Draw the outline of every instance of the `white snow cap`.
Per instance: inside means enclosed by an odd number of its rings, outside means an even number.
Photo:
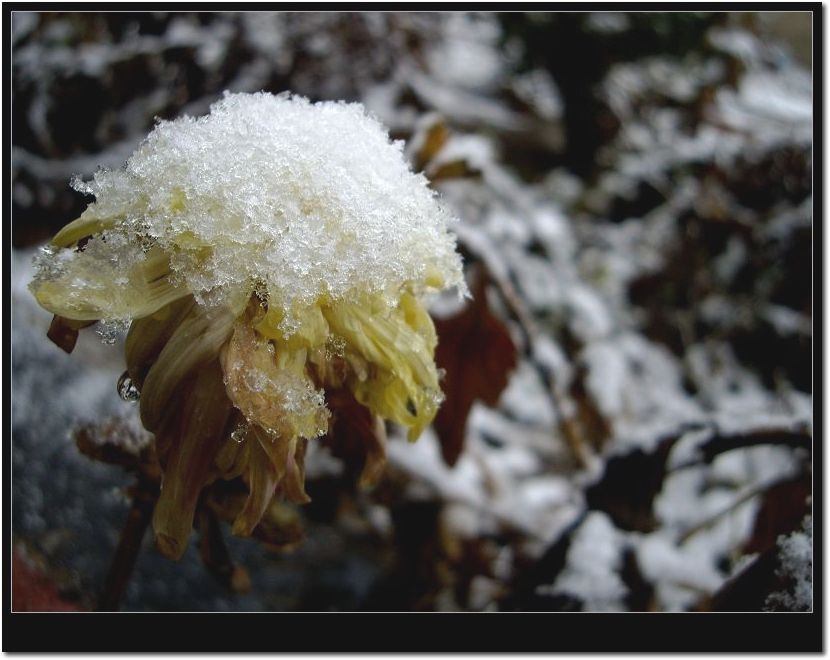
[[[464,287],[459,254],[446,226],[455,219],[439,202],[424,176],[411,171],[403,155],[403,142],[390,140],[386,129],[358,103],[318,102],[285,93],[225,94],[204,117],[160,121],[120,171],[97,171],[92,182],[72,182],[77,190],[96,196],[94,215],[120,218],[109,234],[149,238],[171,255],[171,268],[199,299],[208,292],[213,301],[254,283],[281,301],[289,316],[325,295],[336,300],[359,293],[386,294],[390,303],[403,286],[410,285],[418,292],[425,290],[427,277],[434,288]],[[209,246],[207,257],[200,246]]]

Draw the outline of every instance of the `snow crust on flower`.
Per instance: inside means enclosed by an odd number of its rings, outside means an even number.
[[[321,301],[349,299],[357,294],[377,295],[392,307],[407,286],[417,295],[427,290],[457,286],[464,291],[460,260],[447,225],[455,219],[438,201],[423,175],[413,173],[405,162],[400,141],[391,142],[384,127],[358,103],[330,102],[312,103],[302,97],[285,94],[226,94],[205,117],[160,121],[121,170],[100,170],[90,182],[73,181],[73,187],[96,198],[81,218],[95,231],[83,250],[61,255],[48,253],[40,260],[37,279],[42,282],[69,274],[76,279],[79,298],[89,292],[89,271],[107,272],[117,281],[127,282],[143,251],[156,245],[170,258],[170,282],[175,289],[189,289],[199,302],[237,306],[255,289],[286,310],[279,329],[287,336],[294,330],[302,310]],[[124,317],[129,302],[112,300],[108,317]],[[110,286],[106,295],[118,296]]]

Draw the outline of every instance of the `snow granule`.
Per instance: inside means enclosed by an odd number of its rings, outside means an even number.
[[[812,541],[813,535],[812,516],[807,515],[802,524],[802,529],[798,530],[787,536],[781,535],[778,540],[781,562],[779,575],[791,582],[791,588],[786,591],[777,592],[770,595],[767,601],[767,606],[792,611],[807,611],[812,610],[813,600],[813,591],[812,568],[813,564]]]

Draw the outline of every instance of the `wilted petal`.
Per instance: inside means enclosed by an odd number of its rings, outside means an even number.
[[[147,374],[168,341],[181,323],[192,310],[196,303],[192,296],[187,296],[168,305],[149,316],[133,321],[126,339],[125,349],[126,365],[131,379],[140,388]]]
[[[282,347],[277,348],[245,322],[241,321],[236,324],[231,338],[221,357],[228,393],[235,406],[242,412],[248,421],[283,437],[315,437],[326,430],[328,413],[322,392],[317,390],[306,372],[307,349]]]
[[[195,508],[201,490],[211,478],[214,471],[214,459],[226,434],[226,427],[233,407],[226,396],[218,362],[214,361],[199,368],[188,383],[188,396],[184,398],[181,414],[169,416],[158,433],[167,436],[170,446],[165,464],[160,497],[154,512],[153,525],[158,547],[165,556],[177,559],[184,553],[192,528]]]
[[[235,314],[227,308],[206,308],[197,305],[192,307],[186,316],[177,327],[147,374],[141,389],[140,410],[142,422],[148,430],[153,431],[158,427],[173,393],[186,378],[198,367],[216,358],[222,346],[227,340],[232,330]]]
[[[382,475],[386,462],[386,431],[383,419],[360,404],[349,390],[342,388],[327,392],[327,398],[332,409],[334,421],[324,441],[335,456],[343,460],[351,473],[359,473],[359,485],[366,488],[374,486]]]
[[[50,325],[47,336],[50,340],[67,353],[71,353],[74,349],[80,329],[91,325],[96,321],[78,321],[55,315]]]
[[[289,441],[275,442],[271,452],[266,450],[271,440],[264,430],[255,427],[251,430],[250,449],[247,478],[249,490],[249,495],[241,511],[233,523],[232,531],[234,535],[249,536],[259,522],[274,496],[277,487],[285,472],[289,448]]]
[[[366,436],[366,454],[364,467],[361,473],[359,483],[360,487],[369,488],[376,485],[383,473],[386,463],[386,433],[385,424],[382,418],[373,414],[371,430]]]
[[[286,472],[281,487],[286,496],[289,500],[299,504],[304,504],[311,501],[304,488],[305,482],[304,460],[308,440],[301,438],[296,438],[291,443],[287,459]]]
[[[228,434],[215,458],[215,465],[222,479],[229,480],[241,476],[247,470],[250,459],[250,447],[252,443],[248,441],[251,431],[250,427],[242,414],[234,410],[229,428],[233,431]]]
[[[408,438],[413,441],[433,419],[441,400],[437,373],[433,360],[436,341],[434,327],[431,320],[414,297],[405,294],[399,306],[391,310],[386,310],[371,301],[360,303],[339,303],[323,310],[332,331],[346,340],[347,354],[354,351],[374,367],[365,378],[358,378],[350,384],[355,397],[377,415],[397,422],[409,428]]]

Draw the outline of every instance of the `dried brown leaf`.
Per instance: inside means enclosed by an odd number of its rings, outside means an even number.
[[[810,511],[808,499],[812,492],[812,481],[810,472],[804,471],[795,477],[776,483],[765,492],[756,516],[752,533],[744,548],[746,554],[762,553],[774,547],[779,535],[791,533],[799,528],[803,519]]]
[[[442,119],[438,119],[427,127],[420,136],[421,140],[420,146],[414,155],[413,160],[413,168],[417,171],[422,170],[436,155],[441,150],[448,140],[450,133],[445,123]]]
[[[366,488],[376,485],[382,476],[386,463],[386,433],[383,421],[356,400],[349,390],[343,388],[326,392],[326,397],[332,413],[328,434],[323,438],[323,443],[331,449],[333,455],[343,460],[349,473],[359,479],[359,486]]]
[[[441,442],[442,454],[448,465],[453,466],[462,452],[467,418],[476,399],[494,407],[507,384],[509,374],[517,365],[517,351],[506,325],[490,309],[486,295],[487,275],[478,269],[473,288],[473,300],[458,315],[445,319],[436,319],[435,324],[439,340],[436,352],[436,362],[445,372],[442,387],[446,398],[435,419],[434,426]]]

